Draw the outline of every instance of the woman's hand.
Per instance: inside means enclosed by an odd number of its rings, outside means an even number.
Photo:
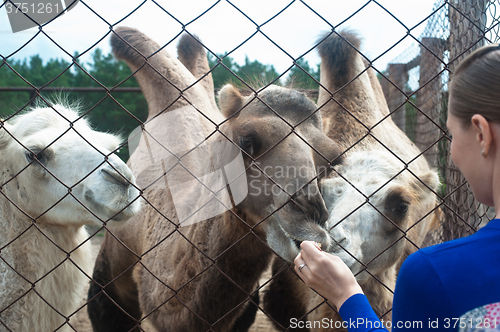
[[[301,242],[301,251],[294,261],[295,265],[295,269],[297,273],[307,285],[315,290],[334,304],[339,309],[346,300],[354,294],[363,293],[353,274],[347,266],[339,257],[323,252],[314,242],[308,241]]]

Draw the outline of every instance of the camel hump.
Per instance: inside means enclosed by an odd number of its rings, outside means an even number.
[[[187,33],[182,35],[177,46],[178,58],[191,73],[197,78],[199,74],[197,70],[197,66],[200,58],[206,57],[206,53],[204,48],[199,39],[196,35],[191,35]]]
[[[191,73],[200,83],[207,93],[213,108],[217,109],[215,98],[213,78],[211,73],[205,48],[198,36],[185,33],[181,37],[177,46],[178,59]]]
[[[110,43],[114,54],[117,59],[124,60],[138,67],[144,64],[145,60],[160,49],[159,45],[141,32],[133,28],[125,27],[119,27],[114,30],[116,32],[111,35]]]
[[[336,76],[347,82],[355,77],[359,73],[352,64],[356,63],[356,58],[360,56],[359,50],[361,45],[361,39],[356,32],[348,30],[344,30],[339,33],[327,33],[318,40],[318,51],[323,63],[328,68],[335,68],[335,72]]]
[[[176,58],[150,38],[138,30],[127,27],[117,27],[111,37],[110,41],[115,58],[125,61],[132,71],[139,84],[148,104],[150,118],[166,110],[173,110],[190,105],[195,105],[202,112],[212,119],[222,118],[215,104],[214,97],[207,94],[207,88],[203,89],[201,84],[196,84],[197,80],[189,70]],[[209,61],[205,57],[205,62]]]
[[[369,61],[360,53],[361,40],[355,31],[344,30],[338,33],[327,33],[319,40],[317,49],[321,59],[321,73],[320,78],[321,86],[319,90],[318,105],[330,103],[330,107],[322,108],[323,120],[330,138],[339,139],[341,134],[335,129],[337,125],[349,126],[349,132],[360,136],[353,141],[357,141],[361,136],[366,134],[366,126],[371,127],[387,116],[389,112],[381,87]],[[333,97],[336,102],[331,103]],[[384,122],[391,121],[387,118]]]

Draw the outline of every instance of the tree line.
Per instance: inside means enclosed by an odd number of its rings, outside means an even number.
[[[91,56],[91,61],[83,64],[76,53],[74,57],[74,63],[70,63],[62,59],[50,59],[44,64],[38,54],[23,60],[5,60],[0,63],[0,87],[30,87],[30,84],[38,88],[43,87],[71,88],[82,87],[139,87],[128,66],[122,61],[117,61],[112,54],[104,54],[100,49],[96,49]],[[120,133],[125,137],[145,120],[147,116],[147,104],[142,93],[124,92],[112,92],[108,94],[105,88],[97,92],[85,92],[45,93],[42,88],[41,95],[49,100],[62,99],[79,105],[95,129],[107,132]],[[298,59],[285,78],[279,74],[273,66],[250,60],[246,58],[244,64],[237,64],[232,57],[220,54],[214,55],[209,54],[208,58],[216,90],[228,82],[240,87],[246,87],[246,83],[250,86],[259,86],[273,82],[279,85],[292,85],[297,88],[318,89],[319,67],[313,69],[305,59]],[[7,119],[18,112],[29,109],[31,102],[32,95],[28,92],[0,91],[0,117]],[[128,152],[126,147],[118,153],[124,160],[128,159]],[[36,101],[44,105],[41,100]]]

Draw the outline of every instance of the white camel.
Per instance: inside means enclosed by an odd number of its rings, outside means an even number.
[[[0,331],[70,331],[71,318],[83,298],[85,285],[89,280],[93,264],[93,257],[89,236],[84,228],[84,224],[122,223],[140,210],[139,192],[135,187],[135,180],[130,169],[112,152],[120,145],[120,139],[113,135],[92,130],[86,121],[77,112],[59,105],[51,107],[37,107],[30,111],[3,122],[0,128]]]

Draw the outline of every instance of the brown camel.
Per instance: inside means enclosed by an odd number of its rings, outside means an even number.
[[[392,120],[379,83],[373,71],[359,52],[360,40],[353,32],[342,32],[340,36],[335,34],[324,36],[318,47],[321,58],[321,85],[318,103],[327,135],[348,151],[343,164],[337,169],[338,173],[322,180],[321,190],[330,214],[327,225],[335,245],[326,250],[341,257],[355,275],[376,313],[386,321],[390,319],[390,312],[397,271],[406,257],[420,246],[429,228],[436,203],[435,191],[439,183],[437,173],[432,171],[419,150],[395,124]],[[340,317],[335,308],[327,304],[324,299],[308,288],[290,268],[281,260],[276,259],[273,268],[274,277],[264,298],[264,307],[280,329],[291,327],[298,331],[330,331],[343,330]]]
[[[115,57],[126,60],[138,81],[149,105],[149,115],[129,162],[130,167],[137,175],[137,183],[143,189],[144,211],[125,226],[114,229],[106,235],[97,260],[89,293],[89,314],[95,331],[137,331],[145,319],[159,331],[230,331],[248,303],[262,273],[269,265],[274,252],[291,261],[299,251],[296,243],[307,239],[321,242],[327,249],[331,244],[329,234],[323,226],[329,215],[318,188],[317,167],[325,169],[340,162],[340,148],[322,132],[322,121],[315,104],[297,91],[275,86],[270,86],[249,97],[243,98],[237,90],[228,84],[219,94],[220,113],[213,100],[213,87],[205,52],[193,38],[186,37],[179,44],[179,56],[183,63],[175,59],[139,31],[120,27],[110,39]],[[209,176],[224,167],[224,185],[214,190]],[[235,175],[225,167],[238,159],[238,153],[242,156],[244,172]],[[176,136],[172,140],[171,133],[183,133]]]

